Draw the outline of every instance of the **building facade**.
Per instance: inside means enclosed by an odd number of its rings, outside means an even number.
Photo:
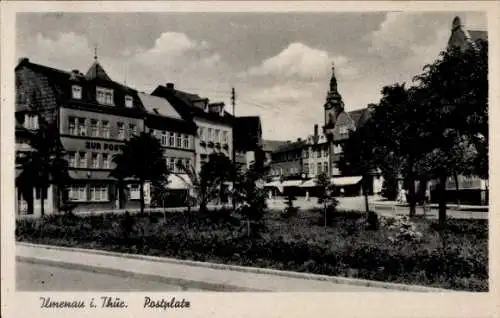
[[[58,189],[51,186],[47,192],[46,213],[57,211],[63,202],[74,204],[75,211],[86,210],[104,210],[124,207],[128,199],[128,194],[119,190],[114,179],[108,176],[114,167],[112,161],[113,155],[120,152],[125,140],[144,130],[143,110],[136,91],[111,80],[102,67],[96,59],[87,72],[83,74],[76,70],[66,72],[30,62],[28,59],[22,59],[16,68],[16,120],[22,126],[36,127],[36,123],[41,120],[58,128],[61,146],[65,149],[66,159],[69,165],[69,173],[72,183],[67,189]],[[27,204],[26,199],[18,192],[18,204],[20,213],[25,213],[24,208]],[[22,131],[18,128],[19,145],[27,143],[22,138]]]
[[[186,121],[193,121],[197,128],[197,131],[194,140],[195,157],[194,166],[196,171],[199,172],[203,163],[207,162],[210,154],[215,152],[223,154],[232,160],[233,142],[233,135],[232,126],[233,120],[231,115],[225,111],[225,107],[224,103],[210,103],[208,98],[203,98],[197,95],[177,90],[172,83],[168,83],[164,86],[159,86],[153,91],[152,95],[165,98]]]
[[[163,148],[166,165],[170,173],[167,186],[169,200],[165,203],[170,206],[177,206],[185,203],[190,189],[190,181],[188,171],[185,171],[195,165],[196,154],[195,153],[195,138],[197,129],[196,125],[192,122],[184,120],[170,103],[166,99],[148,94],[142,93],[138,93],[139,97],[146,112],[145,121],[146,130],[158,139]],[[138,190],[138,185],[134,184],[133,187]],[[135,192],[137,197],[139,192]]]

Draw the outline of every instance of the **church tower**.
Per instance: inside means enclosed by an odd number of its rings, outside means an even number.
[[[344,103],[342,97],[338,91],[337,80],[335,74],[335,68],[332,63],[332,74],[331,76],[329,90],[327,94],[326,101],[324,107],[325,119],[325,123],[324,127],[325,133],[334,128],[338,116],[344,109]]]

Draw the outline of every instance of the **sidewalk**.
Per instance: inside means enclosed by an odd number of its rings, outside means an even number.
[[[447,204],[447,209],[459,211],[468,211],[472,212],[475,211],[482,212],[486,212],[489,210],[489,206],[479,205],[465,205],[461,204],[459,208],[457,204]],[[406,207],[410,206],[406,203],[400,203],[396,201],[380,200],[373,200],[372,203],[373,204],[377,206],[388,206],[392,207],[393,206]],[[439,205],[436,203],[432,203],[427,205],[428,208],[433,209],[438,209]]]
[[[448,291],[417,286],[385,283],[372,281],[291,272],[216,264],[128,254],[122,254],[110,252],[38,245],[18,242],[16,246],[16,260],[20,262],[49,265],[78,270],[98,272],[110,275],[129,276],[146,280],[171,282],[175,281],[199,289],[211,291],[350,291],[366,291],[370,292],[387,291],[424,291],[431,292]]]

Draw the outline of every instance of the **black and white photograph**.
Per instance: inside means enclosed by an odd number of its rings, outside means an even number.
[[[12,172],[2,172],[2,178],[14,178],[9,194],[14,216],[15,292],[39,292],[41,308],[126,307],[122,299],[101,294],[84,302],[52,296],[51,292],[154,293],[141,299],[141,308],[190,308],[184,292],[287,292],[418,293],[491,292],[489,242],[490,185],[489,180],[489,108],[488,17],[486,11],[442,11],[357,11],[266,12],[86,11],[17,12],[15,18],[14,64],[2,72],[12,74],[13,111],[1,120],[12,122]],[[169,292],[168,300],[153,297],[157,292]]]

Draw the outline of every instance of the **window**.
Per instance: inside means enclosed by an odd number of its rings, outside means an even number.
[[[223,131],[222,134],[222,142],[224,143],[228,143],[228,135],[227,131]]]
[[[73,85],[72,88],[72,98],[74,99],[78,99],[78,100],[82,99],[82,89],[81,87],[77,85]]]
[[[39,128],[38,121],[38,116],[33,114],[25,114],[25,116],[24,127],[28,129],[35,130]]]
[[[185,165],[184,166],[189,169],[189,168],[191,165],[191,160],[189,159],[185,159]]]
[[[163,146],[167,146],[167,133],[166,131],[162,131],[161,134],[161,145]]]
[[[199,130],[199,134],[200,140],[205,141],[206,141],[205,130],[203,127],[200,127]]]
[[[114,105],[113,100],[113,91],[114,90],[105,88],[99,87],[96,88],[97,101],[98,103],[106,105]]]
[[[217,129],[214,130],[215,136],[215,140],[214,142],[220,143],[220,131]]]
[[[127,95],[126,97],[125,95],[125,106],[128,108],[132,108],[133,106],[133,100],[132,96]]]
[[[68,153],[69,161],[69,167],[77,167],[77,163],[76,152],[70,152]]]
[[[87,168],[87,157],[85,152],[80,152],[79,155],[79,167],[82,168]]]
[[[328,149],[326,146],[323,150],[323,157],[326,157],[324,158],[328,157]]]
[[[182,146],[182,141],[181,137],[182,137],[180,133],[175,133],[176,145],[177,148],[181,148]]]
[[[212,130],[212,128],[208,128],[208,139],[209,143],[211,141],[213,141]]]
[[[102,137],[106,138],[110,138],[110,131],[109,122],[107,121],[103,121],[102,124]]]
[[[95,168],[99,168],[99,154],[97,153],[92,153],[92,158],[91,160],[92,168],[97,169]]]
[[[188,149],[189,149],[189,136],[185,134],[183,136],[183,148]]]
[[[86,201],[87,199],[87,194],[85,185],[76,185],[74,186],[70,186],[68,189],[68,200],[71,201]]]
[[[103,155],[102,153],[103,161],[103,168],[105,168],[109,169],[110,167],[110,162],[109,155],[105,153]]]
[[[169,145],[170,147],[174,147],[175,145],[174,137],[175,139],[175,137],[173,132],[170,132],[169,135]]]
[[[169,163],[170,169],[172,172],[176,172],[175,162],[175,158],[169,158]]]
[[[328,166],[328,162],[324,162],[323,165],[323,171],[326,173],[328,173],[328,169],[329,171]]]
[[[124,123],[119,122],[117,123],[118,133],[118,139],[122,140],[125,139],[125,134]]]
[[[135,135],[136,135],[137,131],[136,129],[136,125],[132,124],[129,124],[128,127],[128,134],[129,138],[130,138]]]
[[[86,136],[87,134],[86,120],[83,118],[79,118],[78,121],[78,135],[81,136]]]
[[[93,201],[108,201],[108,189],[106,185],[91,185],[90,188],[90,200]]]
[[[182,172],[180,168],[181,167],[184,165],[183,159],[177,159],[176,164],[177,173],[178,172]]]
[[[335,145],[334,148],[334,154],[338,154],[342,153],[342,149],[341,145]]]
[[[94,119],[92,119],[91,122],[91,136],[94,137],[99,137],[98,125],[98,121]]]
[[[129,195],[130,199],[135,200],[141,199],[140,198],[140,194],[139,185],[135,184],[131,185],[130,186],[130,190]]]
[[[304,149],[303,154],[303,158],[308,158],[308,149]]]
[[[77,135],[77,128],[76,130],[77,124],[77,118],[73,117],[69,117],[68,119],[69,123],[68,122],[69,130],[69,134],[72,135]]]
[[[304,168],[304,172],[307,173],[309,172],[309,164],[307,163],[305,163]]]

